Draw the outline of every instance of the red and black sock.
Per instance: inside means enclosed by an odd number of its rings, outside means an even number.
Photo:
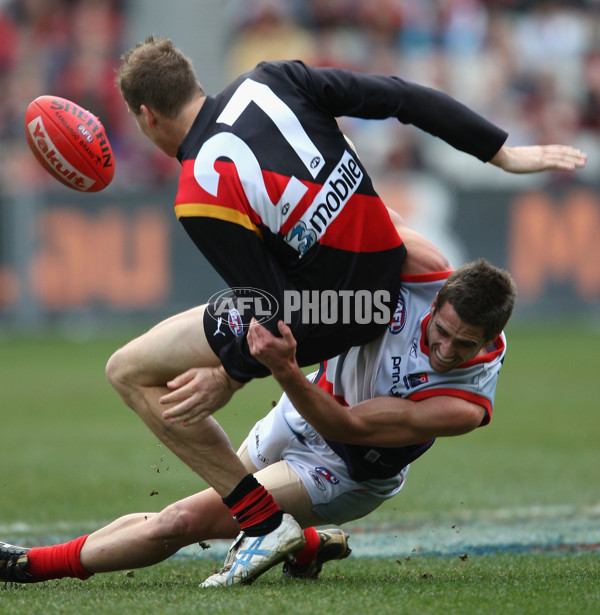
[[[248,474],[223,501],[229,508],[234,518],[239,524],[241,529],[249,536],[262,536],[276,529],[280,525],[283,513],[271,495],[256,479],[252,474]]]
[[[88,534],[66,543],[52,546],[31,548],[27,554],[28,559],[27,572],[32,578],[32,582],[38,582],[69,577],[86,579],[93,575],[84,569],[80,560],[80,553]]]

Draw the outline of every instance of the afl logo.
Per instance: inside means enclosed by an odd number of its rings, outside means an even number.
[[[208,301],[210,308],[208,313],[216,322],[227,320],[233,332],[232,324],[239,321],[242,327],[248,327],[252,316],[260,323],[263,324],[275,317],[279,311],[279,304],[276,298],[266,291],[251,287],[235,287],[220,291],[212,295]]]
[[[398,303],[396,309],[388,327],[390,332],[394,335],[400,333],[403,329],[406,323],[406,308],[403,300],[401,297],[398,299]]]
[[[229,327],[233,334],[237,337],[241,336],[243,332],[243,323],[242,319],[238,310],[235,308],[229,311],[228,319],[228,323]]]
[[[86,127],[85,125],[81,124],[78,125],[78,130],[79,132],[88,143],[91,143],[94,139],[93,135],[91,133]]]

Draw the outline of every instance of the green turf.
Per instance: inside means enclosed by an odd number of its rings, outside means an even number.
[[[537,329],[509,328],[507,357],[500,374],[493,416],[489,425],[459,438],[440,439],[426,455],[412,465],[404,492],[392,505],[400,510],[425,511],[473,510],[558,505],[586,506],[599,504],[600,493],[596,487],[600,478],[600,460],[598,456],[598,438],[600,434],[600,333],[599,329],[557,326]]]
[[[0,454],[3,470],[0,474],[0,523],[25,520],[31,523],[48,523],[84,519],[105,520],[131,510],[153,510],[206,486],[192,472],[158,442],[136,415],[123,404],[106,380],[104,372],[105,364],[112,351],[128,339],[124,337],[105,340],[92,339],[82,343],[51,338],[37,339],[10,339],[0,342],[0,388],[3,392],[2,411],[2,428],[3,444]],[[252,424],[280,393],[271,379],[249,384],[243,397],[217,415],[236,446],[240,443]]]
[[[131,411],[125,408],[104,378],[104,366],[111,352],[129,337],[114,335],[104,340],[70,341],[51,336],[32,339],[0,338],[0,374],[2,442],[0,449],[0,527],[22,537],[17,523],[27,523],[33,541],[64,533],[78,533],[134,510],[155,510],[203,486],[201,481],[160,445]],[[274,571],[249,589],[198,594],[195,582],[216,563],[175,559],[150,570],[137,571],[132,579],[122,574],[101,575],[86,583],[63,581],[37,586],[0,588],[0,613],[175,613],[252,611],[259,599],[262,613],[321,613],[334,609],[358,613],[415,612],[498,613],[550,613],[568,609],[578,613],[598,613],[598,553],[472,555],[465,563],[449,557],[414,557],[407,563],[404,552],[395,559],[351,559],[329,569],[323,582],[311,585],[281,582]],[[592,327],[559,325],[529,329],[521,326],[510,328],[508,356],[500,377],[493,419],[489,426],[462,437],[441,440],[411,468],[405,490],[373,515],[372,521],[418,526],[476,513],[481,518],[506,510],[546,507],[597,508],[600,503],[598,445],[600,430],[600,332]],[[253,422],[269,409],[280,393],[271,379],[252,383],[216,416],[238,445]]]
[[[206,562],[166,562],[151,569],[98,576],[84,582],[65,580],[30,586],[7,586],[0,594],[0,611],[5,615],[29,613],[93,615],[194,614],[260,613],[264,615],[298,615],[334,613],[371,614],[477,614],[486,615],[571,613],[597,615],[600,598],[598,582],[600,563],[596,554],[534,554],[483,556],[463,561],[457,558],[414,557],[409,559],[352,559],[339,563],[331,563],[318,582],[282,579],[278,570],[272,570],[248,587],[203,590],[198,588],[198,580],[212,571]]]

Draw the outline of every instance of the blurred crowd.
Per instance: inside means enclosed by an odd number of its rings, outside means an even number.
[[[510,131],[509,144],[561,142],[578,145],[593,155],[600,141],[600,0],[230,0],[227,4],[231,28],[225,44],[228,77],[232,78],[263,59],[300,58],[311,64],[340,66],[362,71],[395,75],[443,90]],[[0,174],[5,189],[26,173],[30,185],[32,159],[23,143],[23,114],[28,102],[41,93],[53,93],[73,100],[97,114],[104,123],[122,170],[115,179],[125,187],[173,180],[177,173],[176,164],[130,137],[137,128],[128,116],[114,84],[114,69],[125,46],[123,36],[128,0],[0,0]],[[342,127],[352,137],[376,174],[421,169],[437,159],[421,134],[394,121],[372,122],[342,119]],[[36,182],[48,181],[42,174],[36,174]]]
[[[236,25],[230,38],[229,71],[234,76],[263,59],[300,57],[311,64],[337,66],[363,71],[394,75],[445,91],[509,131],[509,145],[561,142],[580,146],[591,154],[587,172],[591,175],[600,145],[600,0],[238,0],[231,13]],[[461,178],[461,165],[454,166],[443,145],[429,141],[421,133],[391,120],[381,123],[341,120],[344,129],[349,133],[369,163],[380,174],[436,166],[457,182],[471,182],[469,166]]]
[[[114,83],[115,71],[125,44],[123,40],[128,0],[0,0],[0,89],[2,96],[0,103],[0,182],[5,193],[28,186],[33,189],[53,188],[58,186],[39,166],[27,147],[24,130],[24,116],[28,103],[43,94],[51,94],[72,100],[100,117],[119,162],[117,183],[124,189],[134,189],[142,183],[159,183],[173,180],[177,165],[141,139],[136,125],[128,116],[124,103]]]

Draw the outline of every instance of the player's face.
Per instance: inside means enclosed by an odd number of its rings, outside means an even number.
[[[461,320],[450,303],[446,302],[441,308],[437,309],[435,300],[430,311],[432,315],[427,327],[426,333],[429,352],[429,360],[433,369],[440,373],[448,372],[473,358],[488,344],[484,338],[484,330],[482,326],[468,325]]]

